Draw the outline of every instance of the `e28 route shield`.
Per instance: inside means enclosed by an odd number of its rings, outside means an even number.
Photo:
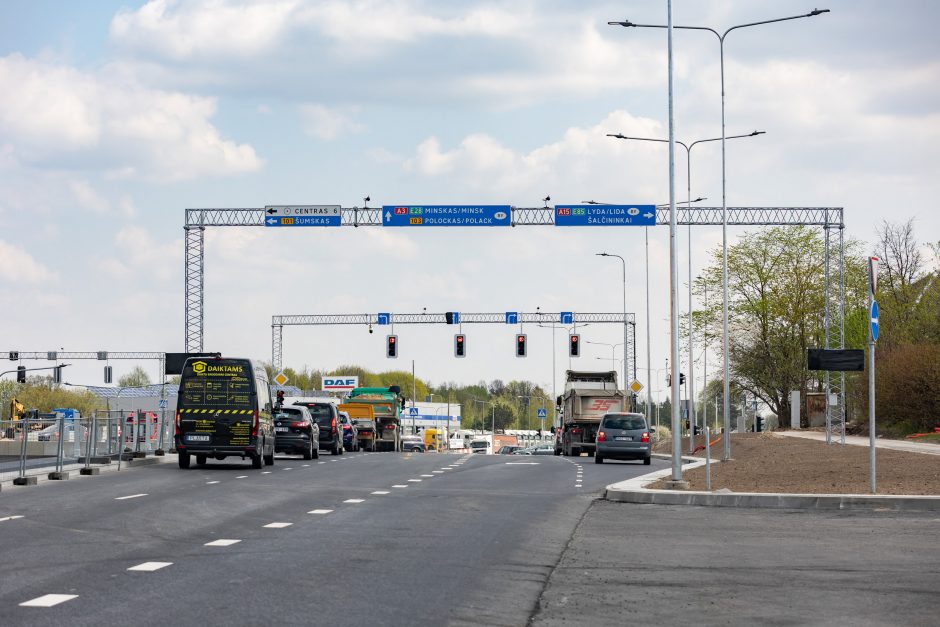
[[[555,205],[554,226],[656,226],[656,205]]]
[[[382,209],[382,225],[388,227],[466,226],[511,226],[511,207],[507,205],[384,205]]]

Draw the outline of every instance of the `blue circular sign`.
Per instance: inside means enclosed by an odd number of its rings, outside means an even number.
[[[879,332],[879,309],[877,301],[872,300],[870,314],[871,336],[873,341],[877,341]]]

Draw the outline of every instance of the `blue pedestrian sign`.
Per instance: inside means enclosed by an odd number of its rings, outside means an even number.
[[[505,320],[506,324],[513,324],[513,325],[518,323],[518,312],[505,312]]]
[[[413,406],[409,408],[409,414],[415,416],[419,415],[418,408]]]
[[[265,206],[264,226],[269,227],[325,227],[342,226],[342,213],[340,205],[300,205],[296,206]]]
[[[377,313],[377,325],[387,325],[391,324],[391,313],[383,313]]]
[[[547,416],[547,410],[544,408],[538,408],[537,411],[537,415],[540,420],[544,420]]]
[[[871,334],[872,342],[877,341],[879,333],[879,307],[877,301],[873,300],[871,306],[870,314]]]
[[[382,226],[393,227],[457,226],[511,226],[511,207],[507,205],[385,205],[382,209]]]
[[[573,312],[560,312],[560,323],[564,325],[569,325],[573,324]]]
[[[159,408],[162,409],[166,409],[167,407],[167,399],[160,399],[159,402]]]
[[[554,226],[656,226],[656,205],[556,205],[554,209]]]

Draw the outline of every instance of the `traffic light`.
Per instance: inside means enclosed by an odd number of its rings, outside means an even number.
[[[58,384],[62,383],[62,370],[63,366],[55,366],[53,369],[53,383]]]
[[[525,357],[527,353],[526,346],[527,338],[527,334],[516,334],[516,357]]]
[[[672,382],[671,373],[667,371],[666,376],[666,385],[667,387],[671,387]]]
[[[17,383],[26,383],[26,367],[21,365],[17,367]]]
[[[282,390],[277,390],[276,393],[276,405],[279,409],[282,405],[283,407],[284,399],[284,391]]]
[[[455,357],[461,358],[466,356],[466,336],[463,334],[455,334],[454,339],[454,351]]]
[[[579,334],[571,334],[569,337],[569,357],[578,357],[580,354],[580,338]]]
[[[112,383],[112,366],[104,366],[104,383],[108,384]]]
[[[680,386],[685,385],[685,381],[686,377],[685,377],[684,373],[680,373]]]
[[[386,356],[389,358],[397,358],[397,349],[398,345],[397,340],[397,335],[387,335],[386,352]]]

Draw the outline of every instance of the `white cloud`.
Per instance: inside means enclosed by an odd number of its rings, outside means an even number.
[[[102,214],[110,212],[111,208],[111,204],[107,199],[102,197],[87,181],[81,180],[72,180],[69,186],[72,193],[79,205],[94,212]]]
[[[0,100],[0,131],[12,147],[4,161],[14,158],[21,162],[55,168],[84,169],[95,167],[111,171],[114,176],[172,180],[224,175],[255,171],[261,167],[262,161],[251,146],[224,139],[209,121],[216,111],[215,99],[150,89],[103,72],[95,74],[14,54],[0,59],[0,91],[18,96]]]
[[[324,140],[332,140],[346,134],[359,133],[365,130],[365,126],[356,122],[346,114],[336,109],[332,109],[318,104],[306,104],[299,107],[301,118],[301,126],[306,134]]]
[[[102,262],[104,269],[118,277],[127,271],[138,276],[143,273],[161,281],[167,281],[178,277],[182,266],[183,244],[181,239],[172,240],[162,244],[154,240],[149,231],[140,226],[125,226],[119,230],[115,238],[116,245],[120,255],[120,260],[110,259]]]
[[[11,283],[40,284],[57,280],[57,274],[38,261],[25,250],[17,245],[0,240],[0,279]]]

